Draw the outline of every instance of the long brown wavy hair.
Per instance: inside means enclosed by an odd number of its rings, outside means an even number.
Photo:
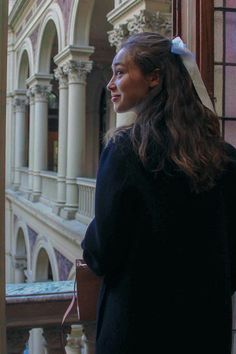
[[[159,70],[160,84],[151,90],[139,108],[139,112],[135,121],[130,127],[130,135],[133,146],[144,166],[153,171],[167,171],[171,165],[171,171],[175,170],[182,171],[188,176],[193,191],[198,192],[211,189],[222,172],[227,161],[227,157],[221,136],[218,116],[203,105],[197,95],[192,80],[185,67],[179,55],[171,53],[171,41],[157,33],[143,32],[130,37],[120,46],[130,55],[134,62],[141,70],[144,75],[148,74],[157,69]],[[115,130],[114,138],[127,128],[121,127]]]

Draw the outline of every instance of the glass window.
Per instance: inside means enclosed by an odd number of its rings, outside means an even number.
[[[226,39],[225,37],[226,43],[226,54],[225,52],[226,58],[226,62],[229,62],[236,63],[236,12],[226,12],[225,19],[225,25],[226,35],[225,33]]]
[[[236,29],[236,0],[223,0],[220,6],[219,1],[215,1],[215,74],[219,73],[218,77],[215,75],[215,95],[217,102],[216,108],[218,113],[220,112],[220,116],[222,120],[222,132],[224,139],[236,147],[236,96],[235,92],[236,72],[236,35],[235,37]],[[222,41],[218,36],[218,34],[223,33]],[[222,56],[221,53],[221,44],[218,42],[222,42]],[[222,80],[219,79],[221,75]]]
[[[236,8],[236,1],[234,0],[226,0],[226,7],[229,8]]]

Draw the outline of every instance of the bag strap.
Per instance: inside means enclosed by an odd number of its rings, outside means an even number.
[[[79,307],[78,308],[77,293],[77,279],[75,279],[74,283],[74,287],[72,299],[64,314],[61,325],[62,327],[64,324],[66,319],[69,315],[74,306],[74,305],[76,301],[76,306],[77,310],[78,320],[80,320]]]

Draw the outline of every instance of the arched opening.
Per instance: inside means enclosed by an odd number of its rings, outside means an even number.
[[[55,280],[53,278],[52,267],[47,253],[45,249],[41,248],[38,254],[38,256],[36,266],[35,281],[40,282],[47,281],[51,281]]]
[[[110,98],[106,86],[111,76],[111,63],[115,53],[115,49],[111,47],[108,41],[108,37],[107,32],[112,30],[112,26],[107,21],[106,16],[113,8],[113,3],[109,0],[105,0],[101,3],[99,0],[95,0],[91,21],[89,39],[89,45],[94,46],[95,50],[90,59],[93,61],[93,69],[87,80],[87,128],[86,132],[87,152],[87,170],[88,176],[94,178],[96,174],[100,154],[103,148],[104,135],[106,131],[115,126],[115,115],[111,109]]]
[[[54,69],[56,69],[56,65],[53,60],[53,58],[58,52],[58,36],[56,26],[52,19],[50,19],[45,27],[42,38],[42,43],[40,48],[39,63],[39,72],[46,74],[51,74],[53,78],[50,83],[51,87],[51,91],[48,96],[48,120],[47,153],[47,170],[57,172],[58,150],[58,116],[59,94],[59,85],[58,81],[54,77]]]
[[[59,106],[59,88],[58,79],[57,81],[54,76],[51,82],[52,88],[50,95],[49,93],[48,104],[48,170],[51,171],[57,172],[58,162],[58,128]],[[53,58],[58,52],[58,44],[57,37],[55,34],[51,52],[50,70],[50,74],[54,74],[54,70],[56,69],[56,65],[53,60]]]
[[[22,55],[21,58],[19,69],[18,85],[18,89],[21,90],[25,91],[25,95],[26,94],[27,87],[26,82],[30,75],[30,71],[28,54],[26,50],[24,50]],[[25,126],[24,147],[24,156],[25,154],[24,161],[24,166],[28,168],[29,162],[29,136],[30,126],[29,113],[29,104],[27,104],[25,108]]]
[[[16,240],[16,244],[15,263],[15,282],[18,283],[22,283],[26,282],[27,274],[27,251],[25,241],[24,233],[21,227],[18,231]]]

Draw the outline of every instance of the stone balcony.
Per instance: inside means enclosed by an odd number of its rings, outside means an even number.
[[[57,354],[61,353],[72,354],[92,354],[94,349],[94,321],[83,323],[78,320],[76,305],[75,303],[65,321],[62,328],[62,319],[74,295],[74,281],[57,281],[55,282],[44,282],[32,283],[10,284],[6,284],[6,312],[7,344],[7,354],[23,354],[29,338],[30,330],[37,328],[41,328],[44,339],[44,345],[48,354]],[[29,354],[39,354],[34,352]]]

